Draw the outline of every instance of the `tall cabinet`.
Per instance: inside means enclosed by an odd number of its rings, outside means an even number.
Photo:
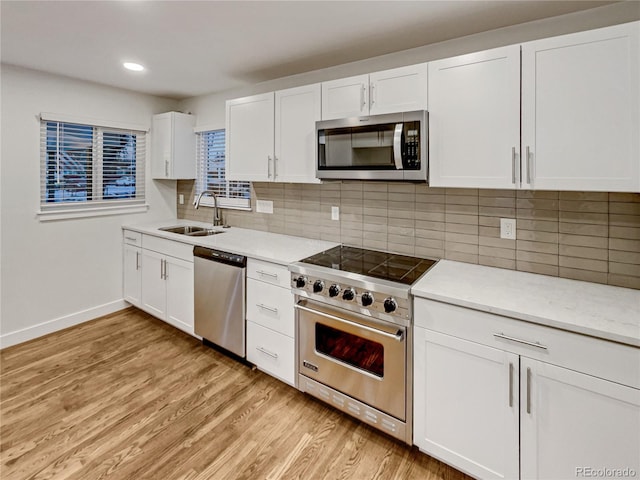
[[[626,24],[535,41],[528,43],[431,62],[429,66],[430,154],[430,185],[445,187],[506,188],[606,191],[640,191],[640,128],[639,21]]]

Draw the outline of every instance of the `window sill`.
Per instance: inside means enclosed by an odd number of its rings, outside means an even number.
[[[41,222],[93,217],[115,215],[141,213],[145,213],[149,208],[148,204],[140,205],[126,205],[93,207],[85,208],[67,209],[38,211],[36,214]]]

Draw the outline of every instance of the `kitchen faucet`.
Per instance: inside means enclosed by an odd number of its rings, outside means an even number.
[[[195,209],[199,209],[201,199],[204,195],[208,195],[213,197],[214,203],[214,209],[213,226],[217,226],[221,225],[221,219],[219,215],[218,207],[217,202],[217,198],[215,192],[209,190],[205,190],[200,193],[195,202]]]

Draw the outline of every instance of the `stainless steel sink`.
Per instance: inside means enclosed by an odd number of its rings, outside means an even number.
[[[183,226],[175,226],[159,228],[159,230],[174,233],[191,236],[208,236],[217,234],[225,232],[218,230],[207,229],[207,228],[196,226],[185,225]]]

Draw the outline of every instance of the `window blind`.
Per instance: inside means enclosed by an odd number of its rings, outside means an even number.
[[[145,179],[146,133],[142,131],[102,127],[100,126],[48,120],[42,119],[41,124],[40,146],[41,152],[41,210],[74,209],[107,207],[144,204],[145,199]]]
[[[225,175],[225,130],[214,130],[197,133],[197,150],[198,166],[196,188],[197,195],[206,190],[214,192],[218,198],[218,205],[227,208],[250,209],[250,182],[240,181],[227,181]],[[202,205],[213,205],[212,201],[206,200],[207,196],[202,198]]]

